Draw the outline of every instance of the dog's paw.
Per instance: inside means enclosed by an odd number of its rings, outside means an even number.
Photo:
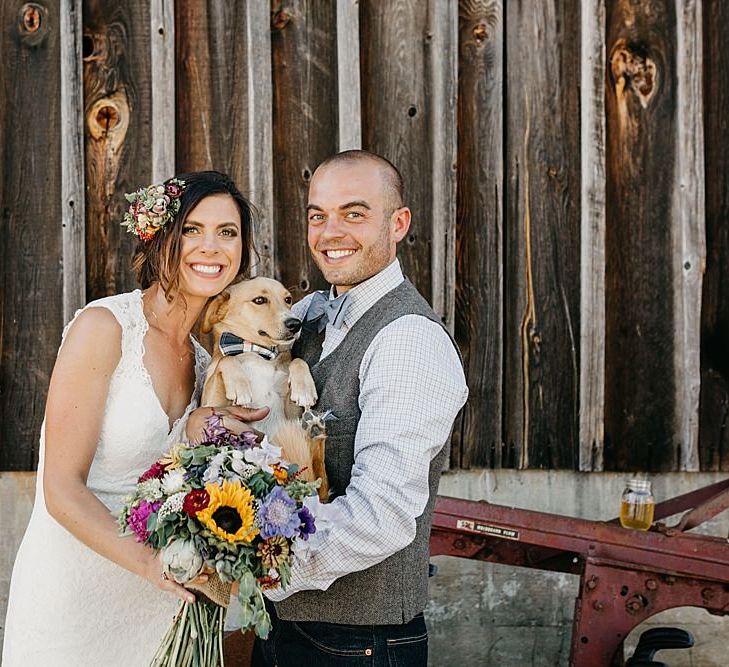
[[[226,387],[226,397],[233,405],[245,407],[249,407],[253,406],[253,397],[251,392],[242,387],[238,386],[239,387]]]
[[[302,415],[301,422],[307,437],[313,440],[322,439],[326,438],[326,434],[325,415],[319,414],[307,409]]]
[[[314,405],[317,400],[317,393],[313,381],[309,383],[304,382],[300,383],[291,383],[290,392],[291,401],[300,407],[307,409]]]

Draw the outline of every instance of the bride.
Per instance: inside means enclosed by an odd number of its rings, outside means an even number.
[[[44,424],[41,431],[36,497],[31,519],[17,555],[11,582],[2,661],[5,667],[36,665],[148,665],[178,606],[176,597],[192,601],[193,593],[165,577],[158,554],[130,537],[120,537],[114,515],[145,469],[184,434],[199,433],[210,408],[197,408],[209,356],[189,333],[207,301],[249,270],[253,209],[226,175],[210,171],[187,174],[133,193],[125,224],[140,240],[133,263],[142,289],[88,303],[66,328],[50,382]],[[266,412],[231,408],[221,411],[232,431],[243,427],[239,420],[260,420]]]

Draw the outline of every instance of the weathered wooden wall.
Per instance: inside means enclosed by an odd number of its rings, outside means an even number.
[[[213,167],[229,172],[260,208],[257,272],[276,276],[301,294],[324,283],[306,252],[304,207],[308,182],[318,162],[335,151],[360,146],[381,153],[401,167],[415,224],[400,248],[404,270],[433,304],[462,347],[471,397],[454,430],[451,466],[639,470],[729,470],[729,305],[729,165],[728,161],[729,13],[723,0],[560,0],[513,2],[494,0],[284,0],[232,3],[221,0],[63,0],[60,11],[56,3],[0,3],[3,96],[0,111],[3,286],[0,325],[0,469],[32,470],[45,391],[62,324],[83,301],[134,286],[129,264],[133,243],[119,228],[126,190],[173,173]]]

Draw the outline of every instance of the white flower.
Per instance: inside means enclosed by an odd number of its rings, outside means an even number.
[[[161,484],[162,489],[166,495],[172,495],[181,491],[185,482],[185,473],[184,469],[178,468],[167,472],[162,479]]]
[[[203,560],[201,556],[191,540],[182,540],[178,539],[173,541],[161,550],[161,558],[167,572],[179,583],[185,583],[197,576],[202,568]]]
[[[182,511],[184,500],[187,494],[185,490],[169,497],[158,510],[158,521],[162,521],[167,515]]]
[[[265,436],[259,447],[255,447],[245,450],[244,455],[245,460],[259,467],[270,474],[274,474],[271,464],[279,463],[281,459],[281,448],[273,445],[268,440]]]
[[[221,484],[221,468],[225,462],[226,456],[226,452],[220,452],[213,457],[210,462],[208,467],[203,474],[203,481],[206,483]]]
[[[161,482],[159,478],[152,478],[143,482],[138,485],[137,492],[142,498],[148,501],[154,501],[159,499],[162,497]]]

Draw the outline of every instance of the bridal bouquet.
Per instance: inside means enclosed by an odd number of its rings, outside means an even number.
[[[234,435],[222,428],[214,416],[208,423],[205,442],[198,444],[177,444],[140,477],[134,493],[126,499],[118,519],[122,534],[135,535],[137,540],[160,551],[166,575],[183,585],[204,571],[210,573],[208,582],[195,590],[201,593],[194,604],[184,603],[157,652],[152,665],[216,665],[221,663],[225,609],[230,599],[231,585],[237,581],[242,630],[253,628],[258,636],[265,638],[270,630],[270,619],[264,605],[263,590],[288,585],[292,551],[298,541],[305,540],[316,531],[314,517],[319,502],[316,493],[319,483],[300,480],[298,466],[281,459],[281,450],[265,439],[259,445],[253,434]]]

